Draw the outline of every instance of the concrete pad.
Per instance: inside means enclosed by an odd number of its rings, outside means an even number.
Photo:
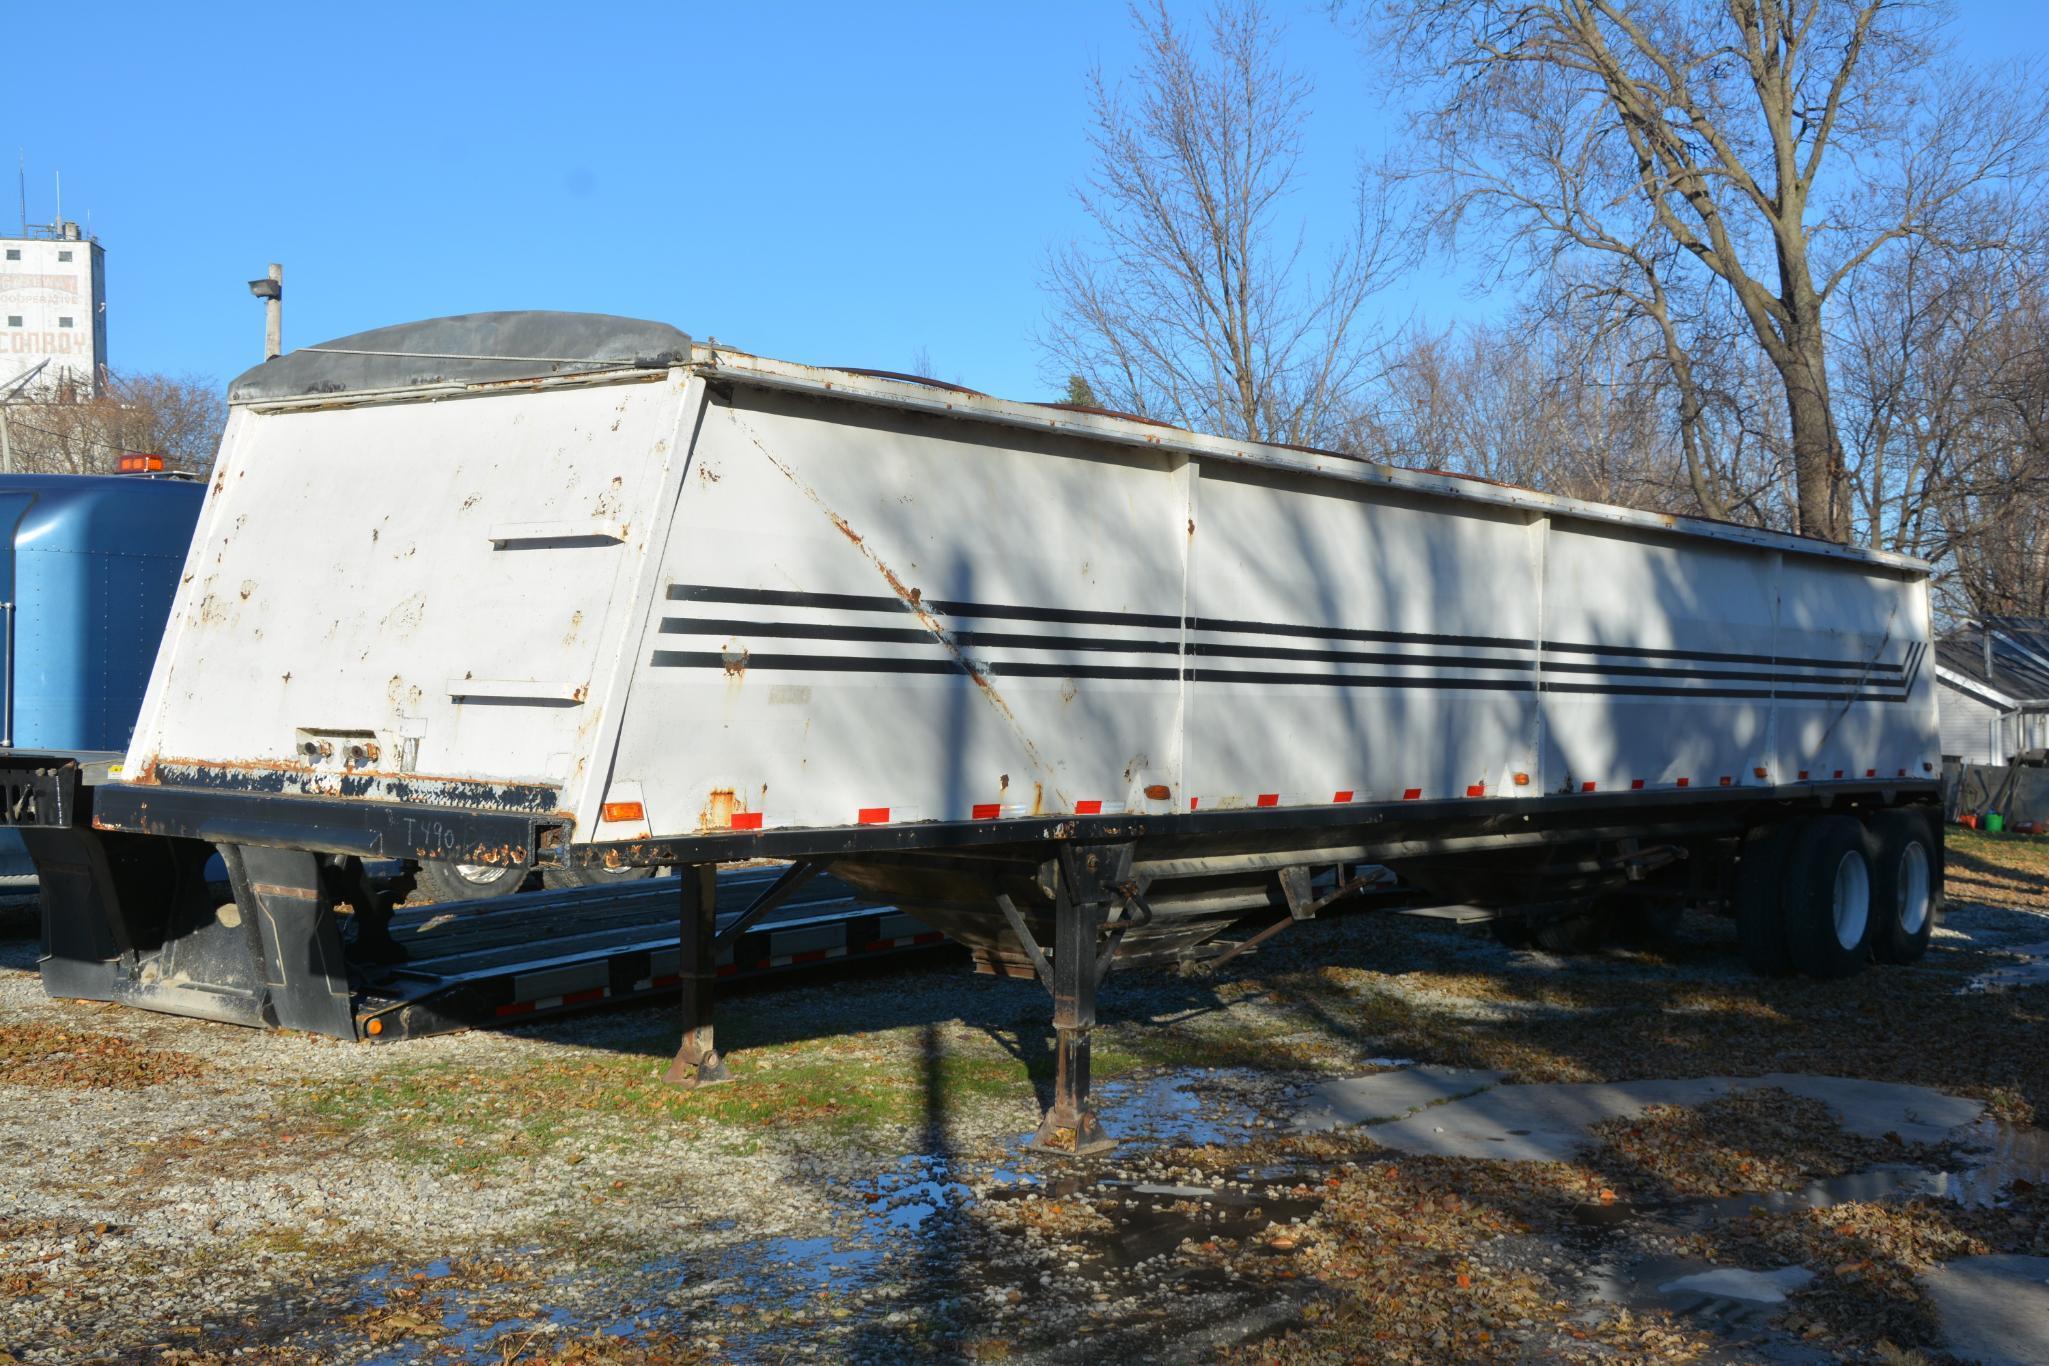
[[[1724,1267],[1681,1277],[1657,1286],[1660,1294],[1694,1293],[1764,1304],[1783,1304],[1789,1293],[1800,1289],[1815,1279],[1815,1272],[1797,1265],[1764,1272]]]
[[[1892,1131],[1908,1142],[1939,1142],[1953,1136],[1953,1131],[1978,1121],[1984,1111],[1983,1102],[1949,1095],[1927,1087],[1805,1074],[1769,1074],[1738,1083],[1747,1086],[1775,1087],[1825,1103],[1835,1112],[1844,1130],[1866,1137],[1879,1138]]]
[[[1796,1074],[1571,1084],[1498,1084],[1500,1074],[1471,1069],[1417,1068],[1404,1072],[1323,1084],[1313,1091],[1297,1125],[1304,1130],[1326,1130],[1344,1124],[1362,1124],[1376,1144],[1415,1154],[1515,1160],[1568,1160],[1591,1142],[1590,1128],[1606,1120],[1635,1116],[1651,1105],[1694,1105],[1739,1090],[1776,1087],[1829,1105],[1847,1131],[1874,1138],[1893,1131],[1908,1141],[1939,1141],[1981,1116],[1983,1105],[1918,1086]]]
[[[1408,1115],[1420,1109],[1496,1086],[1506,1074],[1492,1071],[1435,1066],[1416,1066],[1401,1070],[1326,1082],[1312,1088],[1305,1098],[1294,1127],[1301,1132],[1325,1131],[1347,1125],[1371,1124]]]
[[[2049,1356],[2049,1257],[2004,1254],[1958,1259],[1921,1276],[1920,1281],[1939,1311],[1946,1348],[1956,1356],[1993,1366],[2039,1362]]]
[[[1451,1100],[1397,1120],[1370,1126],[1366,1131],[1376,1143],[1412,1154],[1536,1161],[1568,1160],[1589,1143],[1589,1128],[1603,1121],[1636,1115],[1651,1104],[1696,1104],[1730,1089],[1721,1078],[1612,1084],[1527,1084],[1498,1086],[1463,1099]]]

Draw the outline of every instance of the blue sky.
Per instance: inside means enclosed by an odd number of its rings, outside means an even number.
[[[1121,72],[1135,56],[1126,12],[1116,4],[557,4],[99,5],[85,12],[22,4],[4,15],[10,92],[0,104],[0,149],[27,154],[29,219],[49,220],[55,172],[62,172],[64,216],[87,222],[107,247],[111,361],[117,369],[229,377],[261,357],[261,309],[243,286],[275,259],[287,267],[287,346],[416,318],[495,308],[562,308],[650,317],[764,353],[824,363],[907,369],[922,351],[940,375],[1007,396],[1037,397],[1047,388],[1032,337],[1046,310],[1039,271],[1047,249],[1086,231],[1070,191],[1087,166],[1084,76],[1092,61]],[[1360,156],[1379,154],[1398,130],[1356,41],[1315,5],[1281,2],[1292,58],[1317,83],[1300,211],[1340,199]],[[2044,47],[2041,5],[2021,0],[1965,0],[1958,36],[1967,53],[1998,57]],[[1390,311],[1442,323],[1497,308],[1440,266],[1416,273],[1387,303]]]

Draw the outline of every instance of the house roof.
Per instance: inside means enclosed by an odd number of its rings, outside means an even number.
[[[1943,669],[1970,680],[2006,698],[2030,705],[2049,705],[2049,618],[1988,617],[1947,633],[1936,643],[1937,661]],[[1988,633],[1991,645],[1991,668],[1987,670],[1985,644]]]

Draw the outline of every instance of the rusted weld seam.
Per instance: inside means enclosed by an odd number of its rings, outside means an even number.
[[[836,512],[811,485],[769,451],[757,433],[730,407],[726,409],[728,418],[787,480],[810,500],[832,522],[841,534],[868,560],[898,598],[977,686],[980,693],[1002,716],[1023,749],[1027,759],[1063,809],[1068,805],[1065,795],[1052,781],[1052,770],[1020,725],[1007,701],[922,602],[920,590],[906,586],[842,515]]]

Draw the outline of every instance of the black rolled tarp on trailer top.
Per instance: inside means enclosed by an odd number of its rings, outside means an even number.
[[[661,368],[689,362],[692,338],[669,324],[597,314],[545,311],[506,311],[466,314],[378,328],[295,350],[242,373],[229,386],[231,403],[259,402],[441,384],[476,384],[618,368]]]

